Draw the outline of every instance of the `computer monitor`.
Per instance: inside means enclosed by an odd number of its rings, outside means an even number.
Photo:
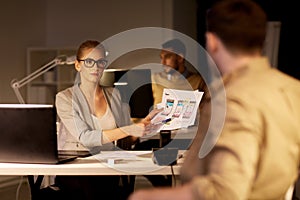
[[[120,92],[123,101],[129,104],[131,111],[131,118],[142,118],[146,117],[149,112],[152,108],[154,100],[153,99],[152,89],[151,82],[151,69],[106,69],[103,73],[102,77],[99,83],[104,86],[112,86],[117,88]]]

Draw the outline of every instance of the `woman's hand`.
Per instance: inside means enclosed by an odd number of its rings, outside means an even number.
[[[146,135],[148,135],[154,132],[153,130],[155,129],[153,125],[151,123],[151,119],[156,115],[164,109],[154,109],[143,119],[139,123],[135,123],[131,125],[122,127],[120,129],[127,134],[133,136],[138,137],[142,137]]]
[[[163,108],[159,109],[154,109],[143,119],[142,119],[141,123],[144,123],[147,127],[147,125],[151,124],[151,120],[160,112],[163,111]]]
[[[120,127],[121,130],[127,134],[133,136],[137,137],[141,137],[147,134],[146,125],[144,123],[140,122],[141,123],[134,123],[134,124],[122,127]]]

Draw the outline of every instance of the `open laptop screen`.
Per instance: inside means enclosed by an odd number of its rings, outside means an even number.
[[[56,110],[52,105],[32,104],[0,104],[0,162],[38,163],[46,163],[53,164],[61,162],[58,157],[56,127]]]

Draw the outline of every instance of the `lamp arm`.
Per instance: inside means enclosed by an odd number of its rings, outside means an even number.
[[[21,94],[19,90],[19,88],[23,87],[23,86],[36,78],[41,75],[58,65],[63,64],[65,64],[66,56],[61,56],[54,59],[48,63],[44,65],[32,73],[25,77],[19,81],[15,79],[11,81],[11,86],[13,89],[17,97],[19,102],[23,104],[25,103],[24,99],[23,99]]]
[[[13,89],[15,93],[15,95],[16,95],[19,102],[19,103],[24,104],[25,104],[25,102],[19,90],[19,88],[15,87],[13,87]]]

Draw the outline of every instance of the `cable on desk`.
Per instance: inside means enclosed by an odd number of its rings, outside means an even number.
[[[181,158],[183,158],[183,154],[179,154],[179,155],[175,163],[173,163],[170,165],[171,169],[172,177],[174,184],[175,187],[176,185],[176,177],[174,171],[173,166],[176,162],[177,165],[177,160]]]
[[[171,169],[172,176],[173,178],[174,186],[176,186],[176,179],[173,167],[173,165],[170,165]]]
[[[23,176],[21,176],[18,186],[16,192],[16,200],[20,199],[19,198],[20,189],[23,182]]]

